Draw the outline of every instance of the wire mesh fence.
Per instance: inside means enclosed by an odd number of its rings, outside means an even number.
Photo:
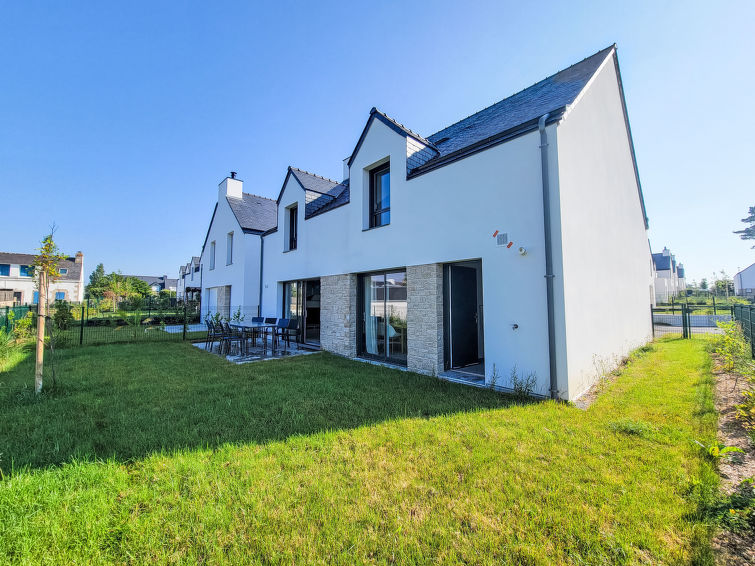
[[[755,360],[755,305],[738,305],[733,308],[733,318],[741,325],[743,333],[750,346],[751,357]]]
[[[167,301],[160,303],[140,303],[136,301],[124,302],[106,309],[96,302],[77,304],[58,301],[49,306],[46,325],[46,336],[54,342],[56,347],[67,347],[124,342],[197,340],[206,338],[206,325],[201,321],[199,303]],[[39,321],[38,304],[21,307],[5,307],[0,314],[0,323],[9,333],[34,335]]]
[[[696,335],[717,334],[721,333],[718,323],[732,320],[732,306],[726,307],[716,307],[715,311],[708,305],[699,305],[680,303],[673,305],[661,305],[651,309],[654,337],[668,337],[691,338]]]

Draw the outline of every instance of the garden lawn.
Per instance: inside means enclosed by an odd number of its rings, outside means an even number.
[[[716,487],[716,471],[693,440],[709,444],[714,440],[716,417],[712,401],[710,361],[704,340],[660,342],[636,356],[587,412],[554,401],[524,404],[495,393],[322,354],[236,366],[184,343],[114,345],[63,350],[58,361],[60,388],[38,400],[29,392],[33,366],[28,358],[0,373],[0,467],[0,562],[59,563],[166,562],[201,563],[430,563],[593,564],[711,562],[709,529],[699,511],[704,495]]]

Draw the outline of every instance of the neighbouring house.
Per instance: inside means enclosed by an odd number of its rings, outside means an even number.
[[[611,46],[578,63],[427,137],[421,136],[373,107],[338,182],[289,166],[276,202],[243,192],[243,183],[232,175],[220,184],[219,196],[202,251],[204,311],[228,315],[237,305],[264,315],[299,319],[301,339],[340,355],[401,366],[414,371],[478,385],[513,387],[512,371],[522,379],[532,376],[534,393],[575,400],[630,351],[651,339],[652,265],[647,237],[647,222],[615,47]],[[596,269],[595,257],[611,257],[614,267]]]
[[[753,264],[737,273],[733,279],[735,295],[755,299],[755,262]]]
[[[656,303],[667,303],[673,298],[686,291],[686,283],[683,264],[676,261],[675,255],[670,252],[666,246],[662,252],[652,254],[655,278],[654,279],[655,297]]]
[[[232,306],[236,309],[241,308],[245,315],[255,316],[259,311],[261,291],[260,280],[262,253],[262,235],[276,226],[277,206],[274,200],[242,192],[243,182],[233,173],[219,185],[218,197],[205,238],[200,259],[202,292],[201,305],[205,313],[217,312],[226,317],[230,316]]]
[[[199,300],[201,292],[201,276],[200,272],[201,268],[199,256],[193,256],[191,261],[179,268],[179,274],[177,286],[177,298],[180,300]]]
[[[168,275],[158,276],[127,275],[126,275],[125,277],[131,277],[143,281],[148,284],[153,292],[157,294],[164,290],[175,292],[177,291],[178,279],[168,278]]]
[[[37,256],[30,254],[0,252],[0,306],[9,306],[27,304],[37,304],[39,299],[34,274],[33,264]],[[59,264],[60,277],[50,284],[48,297],[50,301],[61,300],[72,302],[82,302],[84,293],[83,270],[83,253],[77,252],[76,256],[63,258]]]

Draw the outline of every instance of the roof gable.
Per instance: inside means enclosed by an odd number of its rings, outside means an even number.
[[[357,143],[347,163],[350,168],[358,152],[362,145],[372,123],[376,120],[378,120],[400,135],[414,139],[425,147],[434,154],[440,155],[438,149],[434,146],[432,142],[409,129],[402,124],[398,122],[373,107],[370,111],[370,115]]]
[[[260,196],[247,193],[242,193],[242,198],[238,198],[226,196],[227,201],[242,230],[246,233],[262,233],[277,226],[277,205],[276,201]]]

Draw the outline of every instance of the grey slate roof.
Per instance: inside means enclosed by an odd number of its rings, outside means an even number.
[[[307,203],[305,211],[305,218],[310,218],[326,212],[350,202],[350,192],[349,181],[347,180],[334,187],[328,194],[319,196],[317,199]]]
[[[568,105],[572,104],[606,58],[615,47],[612,45],[581,61],[503,100],[433,134],[427,138],[439,152],[439,156],[426,162],[421,168],[428,168],[435,162],[501,135],[529,122],[536,121],[546,113],[563,112]]]
[[[263,197],[246,193],[242,193],[242,198],[226,197],[229,204],[236,218],[244,232],[264,232],[277,226],[277,205],[276,201]],[[200,258],[195,258],[198,264]]]
[[[340,183],[330,179],[290,166],[287,175],[293,175],[305,191],[305,220],[348,203],[350,199],[349,185],[348,180]]]
[[[665,255],[662,253],[653,253],[652,256],[656,271],[672,270],[672,255]]]
[[[322,177],[294,167],[289,167],[292,174],[302,186],[305,190],[315,192],[321,194],[328,194],[331,189],[339,183],[330,179]]]
[[[68,270],[66,274],[61,275],[57,280],[75,281],[79,281],[81,277],[83,264],[75,262],[75,257],[67,257],[60,261],[59,268],[63,268]],[[6,252],[0,252],[0,264],[28,265],[32,265],[37,255],[31,254],[25,254]]]

